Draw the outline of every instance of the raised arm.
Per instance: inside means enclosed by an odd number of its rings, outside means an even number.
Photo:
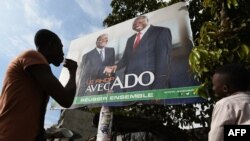
[[[60,82],[53,74],[50,67],[47,65],[42,65],[44,64],[38,65],[32,65],[26,68],[26,70],[32,77],[37,84],[38,88],[42,89],[45,93],[49,95],[63,107],[68,108],[72,105],[76,91],[76,74],[77,64],[75,61],[68,59],[67,58],[64,64],[64,68],[65,66],[69,71],[70,76],[68,82],[65,87],[60,83]]]

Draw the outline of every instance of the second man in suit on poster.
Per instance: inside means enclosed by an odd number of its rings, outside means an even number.
[[[124,74],[127,75],[134,74],[138,77],[141,76],[140,80],[136,80],[135,76],[125,80],[128,86],[134,86],[124,89],[124,91],[137,91],[157,89],[163,89],[169,87],[169,83],[170,57],[170,51],[172,47],[172,37],[171,32],[169,28],[162,27],[150,25],[147,16],[138,16],[134,21],[132,27],[133,30],[137,33],[133,35],[127,40],[125,50],[121,59],[117,64],[113,66],[113,72],[114,72],[122,68],[125,68]],[[145,72],[151,72],[154,76],[153,81],[151,74]],[[141,83],[135,82],[137,81],[141,81]]]

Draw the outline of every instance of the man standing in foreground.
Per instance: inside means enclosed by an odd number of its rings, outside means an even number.
[[[118,63],[117,65],[113,67],[114,72],[115,71],[125,67],[125,75],[135,74],[135,75],[139,76],[145,72],[149,72],[153,73],[154,77],[152,84],[144,86],[138,83],[136,83],[134,79],[130,79],[126,83],[130,86],[134,86],[125,90],[126,91],[138,91],[156,89],[161,89],[168,88],[169,84],[168,85],[169,76],[168,71],[169,73],[170,61],[170,51],[172,47],[172,38],[170,29],[163,27],[156,26],[150,25],[147,16],[139,16],[133,21],[132,29],[138,33],[133,35],[128,39],[122,59]],[[142,77],[142,83],[146,84],[152,81],[150,76],[147,74]]]
[[[58,102],[62,106],[66,108],[70,107],[73,101],[76,89],[75,77],[76,73],[77,65],[75,61],[68,59],[65,60],[64,67],[68,68],[70,77],[66,86],[63,86],[53,74],[49,64],[52,64],[58,67],[64,60],[63,46],[59,37],[54,33],[46,29],[42,29],[37,32],[34,39],[37,50],[30,50],[23,53],[14,59],[9,66],[7,70],[0,99],[0,141],[45,141],[44,130],[44,119],[47,103],[50,96]]]
[[[224,141],[224,125],[239,125],[250,124],[250,95],[247,91],[249,87],[249,73],[243,66],[236,64],[229,64],[222,67],[216,70],[212,78],[213,88],[216,97],[223,98],[216,103],[213,110],[211,128],[209,134],[209,141]]]

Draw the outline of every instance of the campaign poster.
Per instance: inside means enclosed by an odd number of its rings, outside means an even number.
[[[94,33],[79,38],[72,41],[66,57],[77,61],[78,65],[77,76],[77,90],[73,104],[71,108],[75,108],[87,106],[124,106],[137,103],[146,104],[162,104],[166,105],[171,104],[194,103],[204,100],[193,91],[198,85],[194,79],[189,68],[188,61],[189,55],[193,45],[193,41],[192,32],[190,24],[189,14],[185,2],[180,2],[173,5],[142,15],[143,18],[138,20],[138,17],[126,21]],[[65,86],[69,77],[67,69],[63,69],[60,76],[60,80]],[[58,104],[52,104],[52,108],[59,108]],[[143,27],[139,35],[140,23]]]

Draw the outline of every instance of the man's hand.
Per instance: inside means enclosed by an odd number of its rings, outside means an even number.
[[[117,68],[117,65],[110,66],[112,67],[112,72],[115,73]]]
[[[104,70],[105,75],[106,75],[110,76],[113,71],[112,66],[106,66]]]
[[[63,66],[67,68],[68,69],[70,74],[75,74],[78,66],[77,67],[77,62],[74,61],[70,59],[65,59],[64,64],[63,62]]]
[[[113,66],[106,66],[104,70],[105,75],[106,75],[110,76],[111,74],[116,72],[117,66],[115,65]]]

